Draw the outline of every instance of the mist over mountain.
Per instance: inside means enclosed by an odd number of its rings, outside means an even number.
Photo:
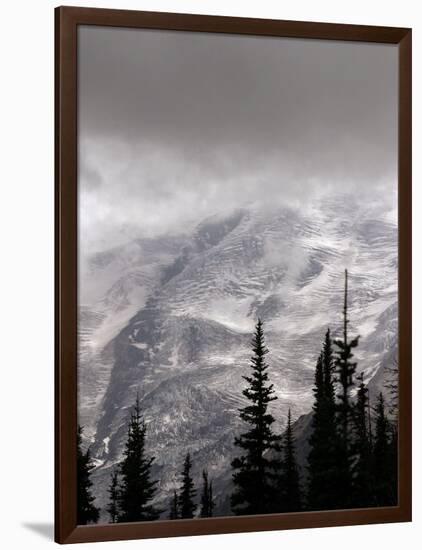
[[[311,410],[314,369],[325,331],[329,326],[335,338],[341,327],[344,268],[349,270],[349,313],[351,333],[362,336],[355,356],[375,392],[383,384],[384,369],[394,360],[397,338],[397,224],[394,214],[350,196],[337,195],[308,207],[250,206],[206,218],[192,232],[139,239],[91,256],[81,275],[82,292],[79,313],[79,420],[96,463],[93,479],[98,505],[104,506],[111,467],[120,460],[127,431],[127,418],[138,392],[147,427],[148,452],[155,456],[154,473],[158,480],[157,504],[166,507],[173,490],[177,488],[184,455],[190,452],[198,485],[203,467],[214,481],[218,513],[228,513],[227,500],[234,435],[242,429],[237,410],[244,404],[242,390],[249,363],[251,334],[258,316],[264,321],[270,377],[278,398],[270,407],[279,431],[283,430],[289,406],[295,420]],[[306,419],[295,428],[306,430]],[[305,449],[301,449],[298,457],[305,457]]]

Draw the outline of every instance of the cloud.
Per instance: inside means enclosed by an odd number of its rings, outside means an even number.
[[[81,230],[89,249],[126,238],[124,227],[138,228],[142,234],[152,235],[167,231],[184,229],[216,211],[254,202],[307,202],[326,194],[347,191],[366,194],[369,200],[383,200],[393,204],[397,169],[397,47],[390,45],[221,35],[93,27],[82,27],[79,31],[79,142],[81,206]]]
[[[85,190],[94,190],[102,185],[102,178],[99,169],[95,168],[95,166],[89,163],[87,158],[85,155],[81,155],[81,160],[79,164],[79,177],[83,184]]]

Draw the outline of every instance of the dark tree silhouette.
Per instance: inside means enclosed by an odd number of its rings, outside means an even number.
[[[392,452],[392,447],[390,437],[391,432],[390,425],[385,413],[385,406],[383,394],[380,392],[375,409],[375,432],[373,457],[374,465],[374,472],[375,500],[377,506],[391,506],[396,504],[397,500],[396,488],[394,484],[394,458]]]
[[[119,495],[119,507],[120,509],[119,522],[125,522],[156,520],[161,512],[153,506],[151,502],[155,495],[157,481],[151,481],[151,466],[155,457],[148,457],[145,450],[146,427],[140,409],[139,396],[137,396],[130,419],[127,439],[124,452],[124,458],[121,464],[121,489]]]
[[[397,358],[394,358],[392,364],[386,369],[387,377],[387,381],[385,385],[388,395],[388,405],[389,425],[391,433],[390,449],[391,469],[391,478],[392,500],[394,504],[397,502],[398,494],[398,426],[399,404],[399,371]]]
[[[213,517],[213,512],[214,507],[213,494],[212,481],[208,481],[208,474],[206,470],[203,470],[202,474],[203,482],[201,497],[201,504],[200,517]]]
[[[351,398],[351,391],[354,385],[354,376],[357,365],[356,361],[352,361],[353,355],[352,350],[358,346],[359,336],[350,340],[348,333],[348,273],[345,269],[344,307],[343,305],[343,338],[335,340],[334,344],[338,347],[336,363],[336,368],[337,380],[341,389],[338,395],[339,402],[337,406],[339,426],[339,442],[337,456],[337,469],[340,492],[343,496],[337,504],[341,507],[346,507],[350,506],[352,478],[351,470],[352,464],[351,436],[353,404]]]
[[[279,512],[293,512],[301,510],[302,502],[299,475],[296,459],[295,442],[292,426],[290,408],[288,414],[287,427],[283,439],[282,449],[283,453],[283,457],[281,463],[280,495],[281,499]]]
[[[243,454],[232,461],[234,490],[231,496],[231,508],[236,515],[249,514],[261,514],[273,511],[277,505],[277,494],[276,485],[279,462],[278,458],[271,455],[270,451],[274,451],[275,456],[281,438],[272,431],[273,417],[267,410],[269,403],[278,398],[274,394],[273,385],[269,383],[268,368],[264,358],[268,351],[265,345],[262,321],[258,319],[252,344],[253,355],[251,359],[251,375],[242,377],[247,381],[248,385],[242,392],[250,403],[240,410],[240,416],[243,421],[250,426],[249,430],[235,438],[235,445],[243,450]]]
[[[193,480],[191,476],[191,472],[192,464],[189,452],[185,457],[182,475],[182,485],[179,496],[179,510],[180,518],[193,518],[196,507],[194,500],[196,493]]]
[[[362,372],[358,377],[359,385],[356,402],[354,406],[354,426],[353,449],[355,457],[352,471],[353,475],[353,486],[352,505],[359,507],[367,507],[373,505],[374,494],[372,470],[372,452],[369,425],[369,415],[368,389],[364,381]]]
[[[109,502],[107,507],[107,511],[110,517],[111,523],[115,523],[118,521],[119,513],[119,505],[118,507],[119,499],[119,487],[118,474],[118,470],[116,467],[111,474],[110,484],[108,490],[109,498]]]
[[[315,510],[334,509],[338,506],[339,496],[339,486],[337,480],[337,474],[338,438],[336,424],[336,414],[335,393],[333,379],[334,362],[331,338],[329,328],[326,333],[322,351],[317,361],[315,372],[314,399],[312,422],[312,433],[309,440],[310,448],[308,456],[308,490],[307,499],[308,508]]]
[[[91,471],[94,467],[92,463],[89,448],[84,453],[82,449],[82,438],[83,428],[78,425],[77,434],[77,521],[78,525],[83,525],[91,523],[97,523],[99,518],[99,509],[94,504],[95,498],[91,492],[92,482],[90,478]]]
[[[335,423],[334,418],[336,410],[335,397],[335,393],[333,375],[335,368],[335,362],[332,347],[332,342],[330,330],[328,328],[325,336],[322,353],[323,384],[324,392],[324,405],[327,418],[327,421],[331,420],[331,429],[330,436],[335,430]]]
[[[215,505],[214,497],[213,492],[213,485],[212,481],[209,482],[208,501],[208,517],[213,517]]]
[[[389,454],[390,474],[390,483],[391,497],[390,499],[391,505],[396,506],[398,501],[398,432],[396,424],[390,424],[391,428],[391,436]]]
[[[178,503],[178,496],[176,491],[174,491],[173,496],[170,502],[170,508],[169,519],[174,520],[179,518]]]

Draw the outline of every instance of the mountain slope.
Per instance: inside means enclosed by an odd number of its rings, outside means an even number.
[[[192,454],[195,476],[199,481],[201,469],[207,467],[213,479],[221,511],[226,501],[225,489],[229,483],[234,434],[241,428],[237,410],[243,403],[241,392],[249,362],[251,333],[258,315],[264,320],[271,375],[278,398],[273,407],[279,431],[283,428],[288,406],[296,417],[309,412],[312,401],[313,368],[326,329],[329,325],[335,334],[341,322],[344,267],[348,267],[350,274],[350,330],[362,336],[357,357],[368,378],[379,376],[382,364],[391,359],[397,328],[397,228],[390,218],[369,205],[363,208],[338,196],[307,211],[288,208],[247,208],[205,220],[191,235],[172,238],[150,239],[147,246],[128,245],[130,261],[124,261],[126,250],[114,251],[94,264],[99,288],[108,288],[80,310],[80,329],[84,339],[80,352],[80,383],[81,423],[89,422],[92,448],[98,466],[94,475],[98,502],[103,506],[109,469],[121,456],[129,410],[138,391],[148,427],[149,451],[156,456],[155,472],[160,480],[157,502],[164,506],[177,483],[177,475],[187,450]]]

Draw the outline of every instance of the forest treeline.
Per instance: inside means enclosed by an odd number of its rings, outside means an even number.
[[[359,343],[359,337],[350,337],[348,325],[348,274],[346,269],[345,278],[342,331],[340,338],[333,339],[329,328],[326,332],[315,368],[311,430],[306,466],[300,471],[297,458],[294,424],[289,409],[285,432],[279,435],[274,428],[275,419],[269,411],[269,405],[277,399],[269,374],[263,324],[261,320],[257,321],[252,342],[252,353],[249,372],[243,376],[247,384],[243,392],[247,404],[238,411],[246,429],[235,437],[234,444],[238,452],[231,463],[233,489],[230,500],[233,513],[237,515],[387,506],[397,505],[398,403],[398,369],[396,363],[390,367],[387,387],[389,403],[381,392],[373,406],[370,402],[369,392],[362,373],[358,374],[353,352]],[[155,458],[147,454],[146,447],[147,429],[141,413],[139,397],[137,397],[129,421],[122,461],[112,471],[108,490],[109,500],[106,510],[112,523],[155,520],[166,514],[169,519],[212,517],[215,509],[212,480],[204,469],[198,492],[193,476],[191,455],[187,454],[181,467],[178,489],[173,491],[167,511],[154,506],[158,481],[152,478],[151,468]],[[97,523],[101,512],[95,505],[90,475],[94,466],[89,452],[82,449],[82,428],[78,428],[78,524]]]

